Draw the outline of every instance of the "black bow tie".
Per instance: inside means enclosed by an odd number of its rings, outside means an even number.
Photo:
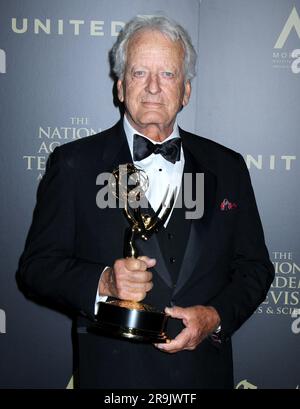
[[[133,150],[133,161],[139,161],[149,156],[153,153],[156,154],[160,154],[167,160],[175,164],[175,162],[180,160],[181,138],[174,138],[161,144],[155,144],[150,141],[142,136],[137,134],[134,135]]]

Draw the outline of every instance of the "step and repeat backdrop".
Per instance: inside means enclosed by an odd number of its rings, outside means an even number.
[[[71,321],[65,316],[26,299],[16,285],[15,274],[32,216],[38,184],[43,175],[48,156],[56,146],[96,133],[114,124],[120,115],[113,103],[113,84],[109,76],[108,53],[124,23],[135,15],[163,14],[175,19],[188,29],[199,55],[197,76],[193,81],[193,94],[190,104],[180,113],[179,123],[185,129],[216,141],[242,153],[250,171],[263,224],[267,243],[276,272],[275,279],[267,297],[250,319],[233,337],[236,388],[247,389],[283,388],[296,389],[300,384],[300,247],[299,227],[300,211],[299,173],[300,133],[300,0],[119,0],[0,0],[0,211],[1,219],[0,242],[0,388],[66,388],[72,376]]]

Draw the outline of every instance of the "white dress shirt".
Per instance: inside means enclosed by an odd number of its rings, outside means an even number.
[[[142,160],[138,161],[133,161],[134,165],[144,170],[149,180],[149,187],[146,192],[146,196],[154,211],[157,211],[165,195],[169,186],[169,194],[166,201],[168,204],[168,199],[176,189],[178,195],[181,183],[184,165],[184,156],[182,146],[181,148],[180,160],[174,164],[166,160],[162,155],[153,153]],[[132,159],[133,157],[133,146],[134,134],[137,133],[152,142],[152,140],[144,135],[136,131],[131,125],[124,115],[124,127]],[[170,136],[162,142],[154,142],[156,144],[161,144],[172,139],[180,137],[177,124],[175,124],[174,129]],[[168,222],[172,212],[171,212],[168,219],[165,224],[165,227]]]
[[[149,180],[149,187],[146,193],[146,197],[154,210],[156,212],[162,202],[167,190],[169,189],[166,201],[167,204],[172,194],[176,189],[176,197],[178,196],[180,189],[185,161],[182,146],[181,147],[180,160],[175,162],[175,164],[166,160],[162,155],[153,153],[142,160],[138,161],[133,161],[133,164],[144,170]],[[146,136],[135,130],[129,122],[125,114],[123,124],[131,156],[133,159],[133,146],[134,134],[138,134],[156,144],[160,144],[180,136],[177,121],[174,125],[173,132],[162,142],[154,142]],[[98,302],[107,300],[107,296],[100,296],[97,291],[95,306],[95,315],[98,310]],[[172,209],[168,218],[165,223],[165,227],[167,225],[172,213],[173,209]]]

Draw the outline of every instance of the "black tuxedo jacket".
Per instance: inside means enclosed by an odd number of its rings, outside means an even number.
[[[183,260],[175,286],[155,234],[150,241],[140,245],[142,253],[157,259],[157,265],[152,269],[154,286],[144,301],[163,309],[167,305],[178,305],[184,307],[196,305],[210,305],[215,307],[221,317],[222,331],[222,343],[218,348],[207,338],[195,350],[169,354],[159,351],[151,345],[137,344],[124,340],[113,339],[89,333],[86,328],[89,318],[93,318],[95,298],[100,275],[104,267],[112,265],[115,259],[122,257],[124,232],[128,225],[121,209],[112,208],[100,209],[96,204],[96,198],[99,188],[97,176],[104,172],[111,172],[120,164],[132,161],[122,123],[121,121],[109,130],[56,148],[49,160],[46,173],[39,186],[33,220],[21,259],[17,277],[27,295],[34,296],[73,312],[77,315],[77,361],[80,387],[118,388],[231,388],[233,384],[231,343],[230,337],[254,311],[265,298],[274,274],[265,244],[262,228],[247,168],[241,155],[214,142],[180,130],[187,166],[193,161],[193,172],[204,172],[205,188],[205,203],[203,218],[190,221],[188,240],[184,244]],[[181,327],[181,321],[171,320],[176,321],[177,333]]]

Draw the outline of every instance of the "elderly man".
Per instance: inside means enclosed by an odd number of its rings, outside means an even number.
[[[47,171],[40,185],[36,209],[24,252],[21,259],[18,277],[27,293],[71,311],[77,315],[77,343],[78,387],[115,388],[233,388],[232,354],[230,337],[255,310],[264,299],[273,278],[273,270],[264,241],[263,233],[248,172],[241,155],[213,142],[179,129],[176,120],[178,112],[188,104],[191,92],[191,80],[195,73],[196,54],[186,30],[165,16],[135,17],[125,26],[112,50],[113,70],[117,78],[118,97],[125,110],[124,116],[114,127],[99,134],[56,148],[49,160]],[[100,209],[96,205],[97,186],[96,179],[99,174],[112,171],[120,164],[130,162],[139,165],[147,173],[150,183],[147,199],[154,210],[159,207],[168,186],[181,188],[184,173],[204,173],[204,215],[197,219],[187,219],[185,207],[174,207],[169,218],[161,230],[142,246],[143,255],[137,259],[123,258],[124,232],[128,225],[121,209],[111,208]],[[137,343],[88,332],[89,319],[97,310],[97,302],[108,297],[145,302],[165,310],[171,316],[169,329],[172,339],[170,343],[151,344]]]

